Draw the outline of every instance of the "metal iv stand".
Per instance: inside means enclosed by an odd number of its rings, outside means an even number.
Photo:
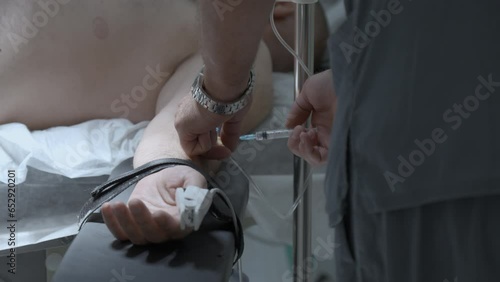
[[[311,274],[310,263],[314,263],[311,250],[311,207],[312,189],[307,189],[302,199],[294,213],[293,238],[294,259],[293,282],[306,282],[311,281]],[[318,0],[290,0],[297,3],[296,16],[296,26],[295,49],[300,58],[302,59],[309,70],[314,71],[314,45],[315,3]],[[312,185],[311,167],[301,158],[294,156],[294,200],[302,194],[303,190]],[[302,69],[297,60],[295,60],[295,89],[294,98],[298,96],[308,76],[306,72]],[[309,126],[309,120],[306,125]]]

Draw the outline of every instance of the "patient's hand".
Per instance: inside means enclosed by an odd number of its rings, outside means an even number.
[[[133,244],[142,245],[150,243],[159,243],[174,239],[182,238],[189,234],[192,230],[180,230],[180,215],[175,200],[175,192],[177,187],[186,187],[190,185],[201,187],[208,187],[204,176],[197,171],[187,166],[177,166],[168,168],[146,177],[138,182],[129,200],[128,205],[124,203],[105,203],[102,207],[102,215],[107,226],[114,236],[118,239],[123,241],[130,240]]]

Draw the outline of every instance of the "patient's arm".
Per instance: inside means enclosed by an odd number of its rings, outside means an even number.
[[[175,188],[193,185],[206,188],[206,182],[203,176],[194,169],[184,166],[175,166],[151,175],[138,182],[129,200],[128,205],[121,203],[103,205],[102,212],[106,224],[115,237],[121,240],[129,240],[136,244],[156,243],[183,237],[190,232],[180,231],[178,210],[175,201]],[[174,126],[174,117],[178,104],[183,97],[190,95],[189,90],[194,79],[201,68],[202,62],[200,55],[189,58],[182,64],[162,90],[157,103],[157,114],[148,126],[137,150],[134,159],[134,168],[150,161],[162,158],[173,158],[190,159],[206,170],[214,169],[217,164],[212,161],[208,162],[198,157],[195,159],[187,157],[180,145],[178,136]],[[257,76],[254,102],[250,111],[245,120],[243,130],[248,131],[257,125],[270,111],[272,100],[271,61],[267,50],[262,43],[255,67]]]

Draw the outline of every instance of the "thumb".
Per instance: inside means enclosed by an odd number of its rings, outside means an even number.
[[[215,144],[212,144],[211,136],[210,132],[202,134],[201,134],[197,136],[193,135],[193,139],[188,141],[187,139],[186,139],[184,144],[180,144],[182,145],[185,152],[190,156],[195,156],[203,154],[210,150]]]
[[[202,155],[205,158],[212,160],[222,160],[228,158],[231,154],[232,153],[230,149],[226,148],[225,146],[219,145],[215,145],[207,152]]]
[[[287,128],[292,128],[298,125],[301,125],[305,123],[310,114],[314,109],[312,105],[307,98],[307,94],[304,90],[297,98],[291,108],[289,113],[287,117],[286,124],[285,124]]]
[[[225,122],[222,127],[221,134],[221,140],[222,142],[229,150],[234,151],[239,143],[240,131],[242,125],[242,121],[240,120],[231,120],[226,122]]]

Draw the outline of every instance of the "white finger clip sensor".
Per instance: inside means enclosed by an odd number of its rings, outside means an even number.
[[[176,188],[176,202],[178,206],[180,215],[180,225],[182,230],[188,228],[192,228],[196,231],[198,230],[202,222],[212,203],[213,195],[208,189],[196,187],[197,186],[189,186],[186,188]]]

